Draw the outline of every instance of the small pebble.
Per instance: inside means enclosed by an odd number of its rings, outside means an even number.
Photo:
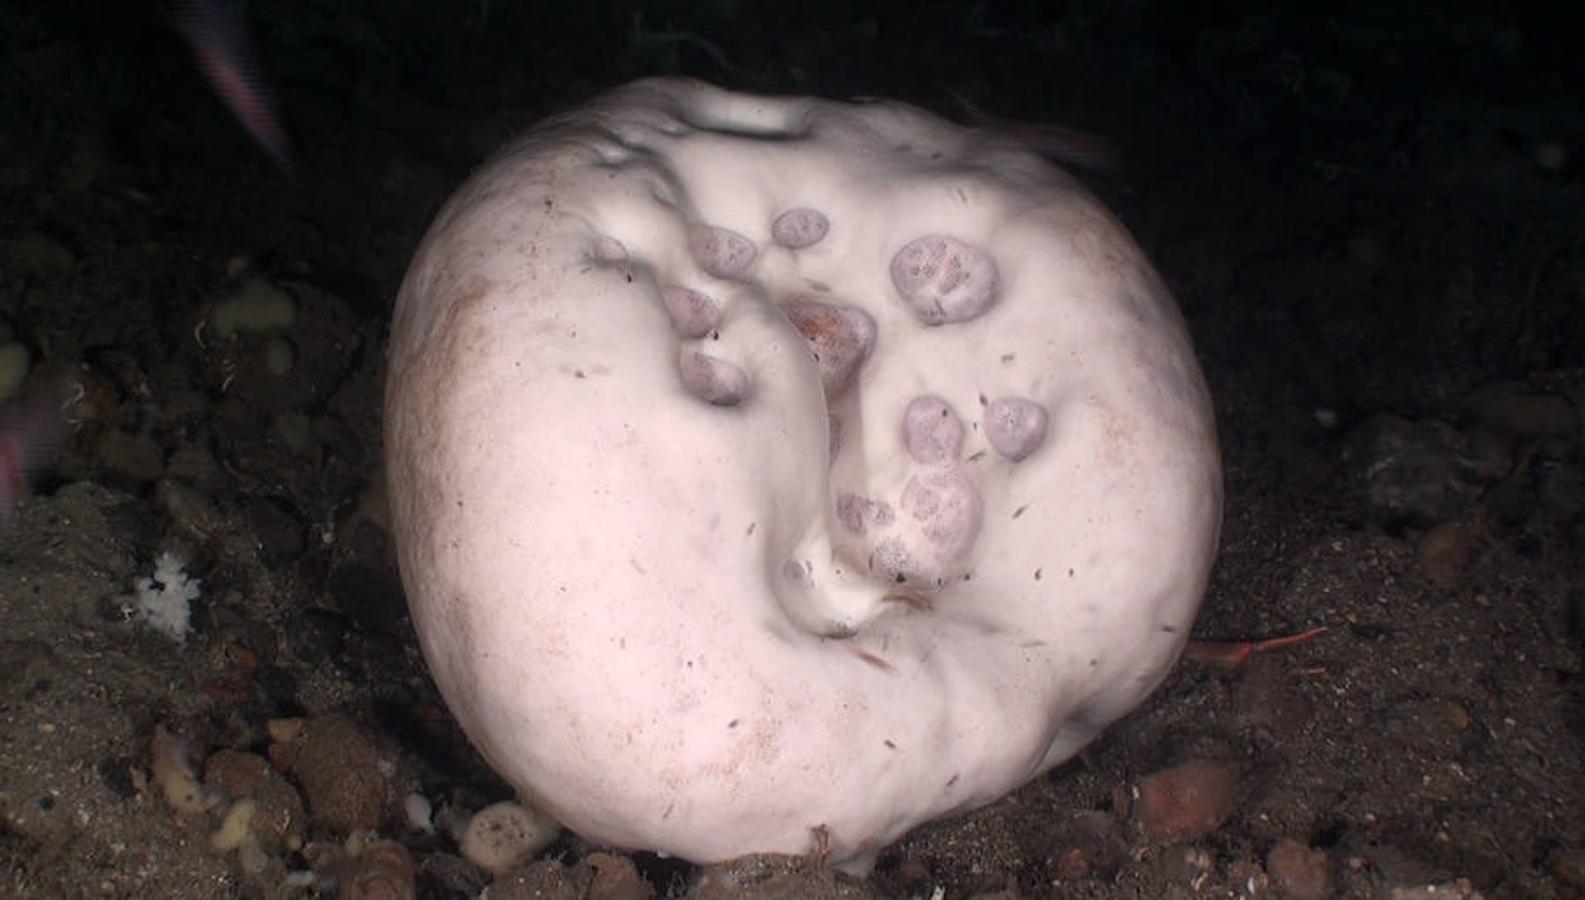
[[[303,732],[303,720],[296,715],[291,718],[271,719],[265,725],[265,734],[275,742],[285,742],[285,740],[296,740]]]
[[[479,895],[481,900],[585,900],[567,867],[561,861],[546,859],[536,861],[501,874]]]
[[[189,745],[185,739],[169,731],[162,725],[156,725],[150,744],[150,771],[168,805],[178,813],[193,814],[201,812],[207,807],[206,798],[192,766]]]
[[[209,320],[216,335],[224,340],[240,332],[255,333],[282,332],[290,329],[296,321],[297,305],[291,294],[266,280],[254,278],[248,281],[235,293],[215,303],[210,311]]]
[[[1560,884],[1585,897],[1585,846],[1557,846],[1547,859],[1547,869]]]
[[[1459,879],[1455,881],[1409,886],[1394,887],[1385,895],[1390,900],[1484,900],[1484,895],[1467,879]]]
[[[497,874],[506,872],[530,860],[553,842],[559,831],[559,825],[550,818],[514,801],[502,801],[479,810],[470,820],[459,842],[459,848],[463,857],[486,871]]]
[[[1391,523],[1427,526],[1457,516],[1467,504],[1472,491],[1463,478],[1462,435],[1450,427],[1434,421],[1415,421],[1383,413],[1361,421],[1344,437],[1341,459],[1343,470],[1355,484],[1377,517]]]
[[[848,878],[827,867],[811,865],[806,857],[766,853],[744,856],[706,867],[687,896],[691,900],[843,900],[868,900],[879,896],[860,882]]]
[[[1569,436],[1577,432],[1581,425],[1579,411],[1564,397],[1539,393],[1522,382],[1496,382],[1476,390],[1465,400],[1465,409],[1472,417],[1495,430],[1523,437]]]
[[[8,400],[17,395],[30,369],[31,363],[31,355],[25,345],[15,341],[8,341],[0,345],[0,403]]]
[[[433,807],[431,801],[422,794],[415,792],[408,794],[404,799],[404,809],[409,827],[413,830],[427,834],[434,833],[435,829],[433,821]]]

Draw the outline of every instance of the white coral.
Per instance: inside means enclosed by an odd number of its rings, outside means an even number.
[[[127,610],[153,630],[182,644],[190,630],[190,603],[201,596],[201,582],[185,573],[185,561],[173,552],[165,551],[156,558],[153,576],[138,578],[134,583],[134,595],[125,598]]]

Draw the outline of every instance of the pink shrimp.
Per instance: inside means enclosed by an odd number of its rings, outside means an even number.
[[[215,91],[270,158],[283,170],[291,169],[291,151],[285,131],[277,117],[270,91],[261,73],[246,17],[246,0],[182,0],[171,18],[175,26],[191,45],[197,64]]]
[[[59,400],[61,382],[54,378],[34,379],[21,395],[0,406],[0,519],[9,518],[20,497],[26,493],[34,476],[51,462],[67,433],[67,422]]]

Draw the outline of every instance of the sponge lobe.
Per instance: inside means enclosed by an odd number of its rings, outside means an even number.
[[[998,285],[997,265],[989,253],[975,245],[951,236],[934,234],[916,238],[902,247],[893,258],[890,268],[891,279],[899,294],[925,325],[938,325],[967,321],[985,313],[995,301]]]

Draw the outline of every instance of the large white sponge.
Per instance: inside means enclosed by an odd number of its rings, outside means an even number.
[[[692,81],[656,80],[627,86],[536,128],[475,175],[442,211],[411,265],[395,311],[387,401],[388,470],[403,578],[428,662],[455,715],[489,761],[531,799],[592,840],[711,861],[753,851],[806,852],[822,828],[834,859],[855,870],[916,823],[989,802],[1071,755],[1158,685],[1184,643],[1211,566],[1220,518],[1220,471],[1209,400],[1179,315],[1165,287],[1120,225],[1066,175],[1003,136],[958,127],[906,105],[742,96]]]

